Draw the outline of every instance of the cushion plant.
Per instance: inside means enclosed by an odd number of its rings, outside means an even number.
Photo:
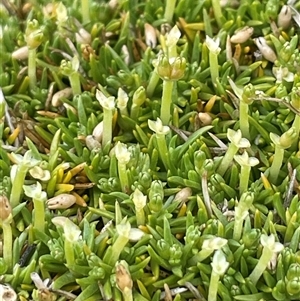
[[[279,301],[300,300],[300,226],[299,175],[300,58],[299,49],[300,1],[254,0],[213,0],[120,0],[30,1],[2,0],[0,7],[0,292],[0,300],[90,300],[138,300]]]

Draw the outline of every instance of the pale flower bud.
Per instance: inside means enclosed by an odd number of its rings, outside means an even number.
[[[119,290],[123,293],[127,290],[131,290],[133,286],[133,282],[131,278],[131,276],[128,269],[127,264],[124,260],[123,260],[116,264],[116,283]]]
[[[187,202],[189,197],[192,195],[192,189],[190,187],[186,187],[182,189],[175,195],[174,202],[176,201],[180,201],[181,204],[183,204]]]
[[[209,125],[211,124],[213,119],[211,115],[209,113],[205,112],[200,112],[199,114],[198,112],[198,117],[202,125],[207,126],[205,125]]]
[[[0,197],[0,223],[3,222],[4,222],[8,219],[12,212],[12,209],[9,201],[7,197],[3,195],[1,196]]]
[[[253,27],[245,26],[247,27],[242,28],[235,32],[235,34],[231,37],[230,41],[233,43],[243,43],[249,40],[252,35],[254,30]]]
[[[281,10],[278,16],[277,22],[278,26],[284,29],[288,28],[290,26],[292,19],[292,13],[291,9],[288,5],[284,5]]]
[[[119,88],[118,91],[117,104],[117,106],[120,110],[124,110],[127,106],[128,100],[129,98],[127,93],[121,88]]]
[[[48,199],[46,203],[48,208],[52,210],[59,209],[66,209],[70,207],[75,204],[76,200],[76,197],[70,194],[61,194],[49,199]]]
[[[151,48],[155,48],[157,44],[157,40],[156,31],[154,27],[150,24],[149,23],[145,23],[144,27],[145,33],[145,39],[146,45],[150,47]]]
[[[271,62],[276,62],[274,61],[278,58],[277,57],[274,51],[267,43],[264,37],[261,37],[254,39],[254,41],[259,50],[266,60],[270,61]]]
[[[28,59],[28,47],[26,46],[24,46],[16,50],[12,53],[12,58],[15,59],[20,60],[24,60]]]
[[[15,291],[9,286],[5,284],[0,284],[0,300],[5,301],[17,301],[17,295]]]
[[[92,133],[92,136],[99,142],[103,141],[102,140],[103,134],[103,121],[101,121],[101,122],[97,124],[97,125],[94,129]]]
[[[80,28],[78,32],[79,33],[75,33],[76,41],[77,43],[82,44],[90,44],[91,42],[91,34],[83,28]]]
[[[85,141],[86,145],[89,150],[93,150],[97,148],[101,148],[101,146],[100,142],[96,139],[95,138],[93,135],[88,135],[85,139]]]
[[[58,107],[58,106],[62,105],[61,98],[70,98],[68,97],[72,96],[72,89],[73,88],[69,87],[55,93],[52,98],[51,103],[54,107]]]

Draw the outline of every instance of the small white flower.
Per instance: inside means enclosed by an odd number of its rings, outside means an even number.
[[[143,231],[137,228],[131,228],[129,234],[129,241],[133,242],[137,242],[146,234]]]
[[[56,14],[57,22],[58,24],[62,24],[66,22],[68,19],[67,9],[62,2],[59,2],[59,3],[56,9]]]
[[[49,170],[45,170],[43,169],[39,166],[36,166],[29,170],[30,175],[34,178],[43,181],[48,181],[50,179],[51,175]]]
[[[115,154],[117,159],[119,163],[123,164],[127,164],[130,160],[131,154],[128,150],[127,147],[127,145],[118,141],[115,147]]]
[[[137,187],[132,195],[132,199],[135,206],[135,209],[138,211],[142,210],[145,207],[147,199],[147,196],[142,193]]]
[[[40,160],[35,159],[32,154],[32,151],[30,150],[28,150],[23,156],[19,154],[12,153],[10,154],[13,160],[13,162],[17,164],[17,165],[21,165],[21,164],[27,167],[27,168],[31,168],[35,166],[40,163]]]
[[[229,141],[239,148],[249,148],[251,145],[247,138],[242,138],[242,133],[240,129],[236,130],[238,131],[231,130],[233,129],[228,129],[227,134],[227,138],[228,136]]]
[[[63,228],[64,232],[64,235],[67,240],[72,243],[75,243],[80,239],[81,231],[78,226],[73,223],[69,218],[61,216],[57,216],[57,217],[52,218],[52,222],[55,226],[59,226]]]
[[[273,67],[272,70],[273,73],[276,78],[276,83],[280,83],[284,80],[288,82],[293,82],[294,80],[294,73],[290,72],[287,67],[284,67],[280,66],[278,67]]]
[[[210,52],[211,52],[217,55],[218,54],[220,53],[221,49],[219,46],[220,45],[220,41],[219,37],[215,40],[214,40],[207,35],[206,34],[206,38],[205,42]]]
[[[47,197],[47,196],[46,192],[42,191],[42,187],[40,183],[38,181],[36,184],[30,185],[23,185],[23,187],[25,195],[29,197],[34,199],[35,200],[45,201]]]
[[[110,97],[106,97],[100,90],[97,90],[96,93],[96,97],[100,104],[103,108],[109,110],[113,110],[115,107],[115,98],[111,96]]]
[[[161,135],[165,135],[169,133],[170,129],[168,126],[164,126],[160,118],[157,118],[157,121],[149,120],[148,119],[148,124],[149,128],[157,134]]]
[[[170,32],[166,34],[166,44],[167,48],[174,47],[177,43],[181,35],[181,33],[176,24],[170,31]]]
[[[125,237],[129,239],[130,235],[131,226],[129,222],[128,223],[126,216],[121,222],[120,224],[116,225],[116,230],[118,234],[119,235]]]
[[[274,234],[270,234],[270,236],[268,236],[264,234],[262,234],[260,240],[261,244],[266,248],[267,248],[272,251],[272,252],[277,253],[281,252],[284,248],[283,244],[279,243],[280,242],[275,242],[275,238]]]
[[[209,238],[205,240],[204,241],[202,247],[203,250],[211,250],[209,251],[218,250],[220,249],[227,244],[227,239],[226,239],[219,237],[211,237],[213,238]]]
[[[218,274],[220,276],[224,275],[229,266],[229,261],[228,263],[224,254],[221,250],[217,250],[214,255],[213,258],[211,265],[213,269],[214,273]]]
[[[237,161],[239,165],[244,166],[248,166],[252,167],[257,165],[259,164],[259,160],[255,157],[249,157],[247,151],[243,151],[245,152],[241,155],[235,155],[234,158]]]
[[[118,91],[117,103],[117,107],[121,110],[125,109],[127,106],[127,105],[129,98],[127,93],[121,88],[119,88]]]

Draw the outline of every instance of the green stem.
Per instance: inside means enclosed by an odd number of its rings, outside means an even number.
[[[164,19],[166,19],[167,23],[171,23],[173,18],[176,2],[176,0],[167,0],[166,3],[165,11],[164,15]]]
[[[137,226],[141,225],[145,225],[145,214],[143,209],[139,209],[141,210],[136,210],[136,216]]]
[[[218,173],[222,176],[223,176],[232,162],[233,159],[235,154],[237,153],[238,149],[239,148],[232,143],[230,143],[228,148],[217,170],[217,174]]]
[[[80,95],[82,93],[81,88],[80,77],[79,73],[75,72],[69,76],[70,84],[72,89],[73,95]]]
[[[33,49],[29,48],[28,51],[28,75],[30,82],[30,89],[32,89],[36,88],[37,77],[36,76],[36,48]]]
[[[173,85],[174,85],[173,81],[165,80],[163,82],[163,87],[162,102],[161,106],[160,119],[161,119],[163,124],[166,125],[168,125],[170,121],[171,115],[170,110],[171,112],[172,97]]]
[[[122,235],[119,235],[113,245],[108,248],[103,258],[103,262],[111,266],[113,268],[119,258],[120,255],[122,251],[128,242],[129,240],[129,238]]]
[[[122,191],[125,193],[128,193],[129,191],[129,184],[127,174],[126,164],[125,164],[118,162],[118,170],[120,182]]]
[[[156,134],[157,143],[158,147],[159,155],[160,153],[161,160],[166,170],[168,170],[168,150],[166,142],[166,138],[165,135],[161,134]]]
[[[252,272],[249,277],[253,284],[254,285],[256,285],[259,279],[265,270],[268,264],[272,257],[273,253],[268,247],[264,247],[263,250],[262,254],[257,264]]]
[[[12,208],[15,208],[20,202],[21,196],[23,191],[23,187],[28,168],[24,166],[23,167],[21,163],[17,168],[17,172],[14,180],[12,186],[10,197],[10,201]]]
[[[130,112],[130,118],[133,120],[138,121],[139,113],[140,106],[136,104],[132,104]]]
[[[44,202],[43,200],[33,199],[34,207],[34,228],[40,230],[38,231],[44,232],[45,226],[45,211]]]
[[[12,267],[12,251],[13,247],[12,238],[12,231],[11,224],[8,222],[4,222],[2,223],[3,235],[3,258],[8,267],[9,272],[10,271]]]
[[[284,156],[284,149],[276,145],[275,146],[275,151],[273,161],[269,171],[269,178],[270,182],[275,183],[278,177],[279,172],[282,165],[283,160]]]
[[[90,22],[90,17],[89,4],[89,0],[81,0],[81,6],[82,16],[82,20],[83,24],[86,24]]]
[[[218,58],[218,54],[215,53],[211,51],[209,51],[209,58],[210,70],[212,82],[214,87],[217,87],[217,79],[219,76],[219,71]]]
[[[151,98],[153,94],[155,90],[155,89],[158,84],[160,78],[156,71],[153,71],[151,74],[150,78],[146,91],[147,97]]]
[[[249,125],[249,120],[248,115],[249,105],[242,101],[240,101],[240,106],[239,110],[240,116],[239,122],[241,133],[242,131],[242,136],[250,140]]]
[[[108,143],[110,143],[112,139],[112,120],[113,114],[112,110],[110,110],[103,108],[104,113],[103,120],[103,128],[105,129],[103,132],[102,144],[104,148]]]
[[[122,293],[124,300],[125,301],[133,301],[132,289],[129,288],[125,288],[123,292]]]
[[[219,280],[220,276],[216,273],[213,271],[212,271],[210,279],[209,292],[208,297],[208,301],[215,301],[217,300],[217,296]]]
[[[251,167],[246,165],[242,166],[241,166],[240,183],[240,189],[239,187],[240,196],[245,192],[248,190],[248,184],[250,175]]]
[[[294,121],[292,125],[295,129],[296,135],[298,138],[294,140],[290,149],[293,151],[298,150],[299,137],[300,131],[300,116],[296,114],[295,117]]]
[[[223,16],[220,4],[220,0],[212,0],[212,5],[214,13],[215,19],[217,23],[219,28],[221,29],[223,25]]]
[[[72,267],[75,263],[74,245],[73,243],[66,239],[64,241],[64,249],[65,253],[66,263],[68,267]]]
[[[244,220],[242,218],[238,217],[236,217],[234,221],[234,222],[233,239],[238,242],[240,240],[242,231],[243,229],[243,222]]]
[[[210,256],[214,251],[215,250],[208,249],[210,250],[204,249],[202,249],[189,260],[188,263],[189,266],[196,265],[197,265],[198,262],[201,262]]]

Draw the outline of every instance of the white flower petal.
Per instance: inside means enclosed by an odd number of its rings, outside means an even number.
[[[224,275],[229,266],[229,261],[228,263],[224,254],[221,250],[217,250],[214,255],[213,258],[213,260],[211,264],[214,272],[220,276]]]
[[[220,46],[219,48],[220,40],[218,37],[216,40],[214,40],[207,35],[206,34],[206,38],[205,42],[210,52],[214,53],[215,54],[219,54],[219,53],[221,50]]]
[[[127,145],[118,141],[115,147],[115,154],[118,161],[119,162],[122,164],[126,164],[130,161],[131,153],[128,151],[127,146]]]
[[[163,126],[162,122],[160,118],[157,118],[157,121],[148,120],[148,125],[151,130],[158,134],[160,134],[165,135],[169,133],[170,129],[168,126]]]
[[[113,110],[115,107],[115,98],[111,96],[110,97],[106,97],[100,90],[97,90],[96,93],[96,97],[102,107],[108,110]]]
[[[143,194],[140,190],[136,188],[132,196],[132,199],[134,204],[137,211],[141,210],[145,207],[147,199],[147,196]]]
[[[143,231],[137,228],[131,228],[129,234],[129,241],[133,242],[137,242],[146,234]]]
[[[181,33],[177,26],[178,25],[175,25],[166,36],[166,45],[168,48],[176,45],[181,35]]]

